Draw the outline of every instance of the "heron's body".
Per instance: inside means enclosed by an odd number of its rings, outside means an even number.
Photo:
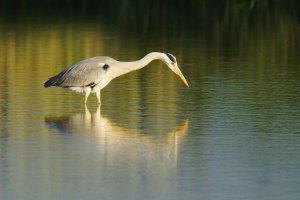
[[[49,87],[54,86],[67,88],[73,91],[83,93],[85,94],[85,104],[90,93],[96,93],[97,99],[100,104],[100,90],[104,88],[111,80],[119,76],[127,73],[131,71],[137,70],[144,67],[148,64],[153,60],[157,59],[161,60],[166,63],[168,67],[180,77],[187,86],[188,85],[184,77],[178,67],[175,57],[170,54],[161,53],[157,52],[153,52],[148,54],[143,58],[139,60],[131,62],[121,62],[109,57],[105,56],[99,56],[80,61],[68,67],[64,70],[58,74],[50,78],[44,82],[44,87]]]

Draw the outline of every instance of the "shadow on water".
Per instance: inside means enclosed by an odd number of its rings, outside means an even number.
[[[177,127],[165,134],[159,135],[148,133],[143,133],[138,130],[125,128],[111,121],[112,120],[101,115],[101,110],[99,105],[95,113],[91,113],[87,107],[85,107],[85,112],[69,116],[53,117],[45,117],[45,122],[48,126],[50,130],[57,130],[63,138],[73,137],[72,135],[87,137],[96,143],[99,148],[100,152],[105,154],[110,155],[109,160],[118,160],[119,157],[124,155],[133,161],[134,159],[137,163],[139,159],[146,159],[148,164],[152,165],[166,160],[161,158],[168,158],[165,167],[175,164],[176,165],[178,154],[178,150],[186,137],[188,132],[188,128],[189,120],[187,119],[183,120]],[[132,155],[133,152],[133,157],[127,155]],[[156,160],[160,158],[160,161]]]
[[[188,133],[189,120],[184,120],[170,131],[159,136],[148,133],[143,133],[138,130],[125,128],[116,123],[112,122],[112,120],[101,115],[99,106],[95,113],[91,113],[87,107],[84,112],[75,114],[70,116],[52,117],[45,117],[45,121],[50,131],[59,134],[53,134],[57,139],[56,143],[64,143],[63,147],[59,151],[59,155],[63,156],[62,160],[71,160],[71,164],[76,159],[76,163],[74,167],[66,166],[61,171],[68,174],[76,180],[78,171],[84,170],[85,176],[91,176],[88,181],[94,183],[92,187],[83,180],[77,180],[76,187],[89,189],[98,188],[89,195],[96,197],[100,194],[105,199],[137,199],[143,198],[148,199],[165,196],[167,198],[176,199],[177,191],[178,165],[181,149]],[[79,194],[78,192],[74,191],[74,195]],[[142,192],[131,193],[138,190]]]
[[[2,0],[0,4],[0,179],[0,199],[91,199],[178,199],[299,199],[299,143],[300,73],[299,69],[300,55],[299,2],[293,0],[287,1],[254,0],[202,1],[121,1],[87,1],[83,0],[62,2],[54,1],[14,1]],[[175,55],[190,85],[189,89],[185,88],[174,75],[159,63],[154,62],[142,70],[117,78],[103,90],[103,107],[92,113],[82,107],[82,99],[75,94],[58,88],[44,89],[41,82],[76,61],[99,55],[107,55],[117,59],[126,61],[138,59],[152,51],[170,52]],[[94,96],[89,103],[96,102]]]

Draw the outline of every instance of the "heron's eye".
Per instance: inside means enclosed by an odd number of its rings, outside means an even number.
[[[109,67],[109,65],[105,64],[102,68],[105,70],[107,70]]]
[[[170,63],[173,65],[175,65],[175,63],[173,62]]]

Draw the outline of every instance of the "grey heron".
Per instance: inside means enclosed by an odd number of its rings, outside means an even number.
[[[118,61],[110,57],[104,56],[99,56],[86,59],[78,62],[68,67],[58,74],[50,78],[43,83],[45,88],[53,86],[62,87],[67,88],[73,91],[85,94],[85,100],[84,102],[86,105],[88,97],[91,93],[95,93],[99,104],[101,103],[100,96],[100,91],[112,80],[117,77],[132,71],[140,69],[146,66],[152,61],[157,59],[162,61],[177,75],[178,75],[185,85],[189,87],[188,83],[180,70],[177,64],[176,57],[169,53],[151,52],[139,60],[130,62],[124,62]]]

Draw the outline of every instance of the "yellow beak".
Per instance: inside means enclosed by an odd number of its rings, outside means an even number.
[[[186,80],[182,73],[179,73],[178,75],[183,82],[188,88],[189,86],[189,85]]]

